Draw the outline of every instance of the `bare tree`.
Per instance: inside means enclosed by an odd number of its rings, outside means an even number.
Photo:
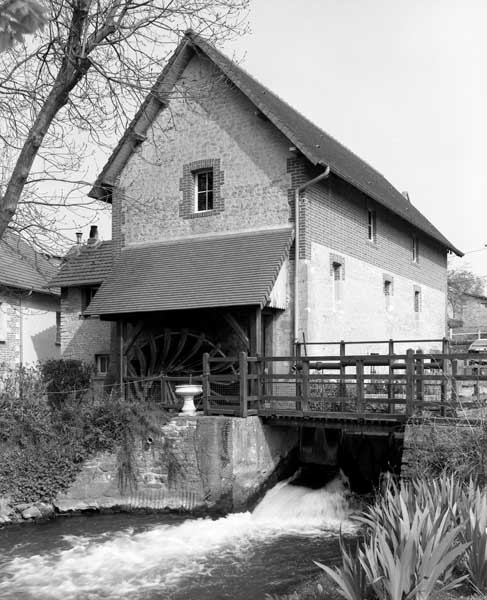
[[[43,7],[35,0],[4,0],[0,5],[0,52],[14,45],[15,42],[23,40],[26,34],[31,34],[42,28],[46,23]]]
[[[78,205],[79,193],[92,177],[86,167],[85,157],[99,148],[106,148],[126,127],[136,108],[151,88],[174,45],[189,27],[216,43],[244,31],[249,0],[40,0],[49,16],[49,25],[29,41],[17,44],[0,55],[0,139],[4,145],[0,149],[0,238],[10,222],[13,228],[51,227],[45,223],[44,205]],[[63,181],[66,186],[49,188],[47,183]]]

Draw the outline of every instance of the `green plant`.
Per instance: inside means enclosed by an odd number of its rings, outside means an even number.
[[[465,564],[469,577],[469,581],[474,588],[482,592],[487,592],[487,495],[471,484],[469,490],[466,496],[466,501],[461,505],[462,519],[465,524],[463,535],[463,540],[469,544],[465,556]]]
[[[337,586],[340,594],[347,600],[362,600],[367,597],[367,593],[368,585],[365,571],[362,562],[356,557],[359,550],[358,546],[355,555],[351,555],[348,550],[344,547],[342,538],[340,538],[340,546],[342,558],[342,566],[338,568],[333,569],[314,560],[316,565],[326,573],[334,582]]]
[[[18,383],[20,378],[18,372],[9,372],[3,391],[0,395],[0,495],[9,495],[17,502],[50,501],[73,481],[85,460],[98,451],[118,451],[118,477],[121,489],[133,488],[136,479],[135,464],[135,446],[138,440],[155,434],[162,423],[167,419],[166,412],[152,405],[123,399],[117,397],[67,396],[60,406],[54,407],[47,400],[42,376],[38,370],[21,373],[24,381],[28,382],[24,389],[24,394],[20,395]]]
[[[50,404],[54,408],[61,408],[66,401],[71,398],[78,400],[86,394],[90,387],[93,371],[93,367],[78,360],[70,359],[52,359],[40,363],[39,366]]]
[[[392,482],[383,497],[377,499],[376,503],[356,517],[365,527],[365,539],[354,555],[342,547],[342,567],[334,570],[317,563],[337,585],[342,596],[348,600],[363,600],[370,589],[381,600],[427,600],[433,593],[445,592],[459,585],[467,577],[453,575],[458,560],[471,547],[471,543],[462,538],[463,527],[460,516],[464,506],[468,503],[466,492],[452,477],[444,476],[436,481],[417,480],[405,485],[400,489]]]

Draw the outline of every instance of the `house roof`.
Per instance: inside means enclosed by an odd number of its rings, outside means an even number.
[[[33,291],[46,294],[59,295],[59,290],[46,290],[48,281],[56,273],[58,266],[55,261],[47,255],[39,252],[19,236],[7,231],[0,241],[0,286],[4,286],[17,289]]]
[[[197,34],[189,30],[180,44],[105,165],[90,193],[91,197],[106,199],[106,187],[112,185],[137,144],[167,99],[178,76],[195,53],[204,55],[217,65],[224,74],[302,153],[313,165],[328,164],[332,172],[448,249],[459,255],[463,255],[422,213],[376,170],[339,142],[311,122]]]
[[[100,284],[105,280],[112,270],[113,256],[113,245],[111,241],[103,241],[93,245],[76,246],[69,252],[57,274],[50,280],[49,285],[64,287],[95,284]]]
[[[288,253],[292,238],[292,228],[284,228],[192,238],[142,246],[130,246],[123,249],[110,277],[104,282],[87,309],[86,314],[106,315],[126,313],[175,310],[213,307],[254,305],[265,306],[282,264]]]

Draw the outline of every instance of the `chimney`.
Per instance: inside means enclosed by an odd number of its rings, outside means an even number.
[[[93,224],[90,228],[89,238],[87,241],[87,245],[96,245],[98,242],[98,226],[94,225]]]
[[[79,245],[82,243],[82,232],[76,232],[76,244]]]
[[[402,194],[408,202],[412,202],[410,200],[409,193],[407,191],[403,191]]]

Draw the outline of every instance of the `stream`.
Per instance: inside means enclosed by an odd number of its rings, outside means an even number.
[[[320,572],[312,560],[332,565],[339,561],[338,533],[354,535],[354,528],[350,521],[347,497],[342,481],[338,478],[320,489],[314,490],[285,481],[272,488],[252,512],[234,513],[218,519],[198,518],[159,514],[144,515],[128,514],[103,515],[60,518],[43,524],[11,526],[0,530],[0,597],[4,600],[156,600],[253,600],[264,599],[266,594],[288,594],[301,583]]]

